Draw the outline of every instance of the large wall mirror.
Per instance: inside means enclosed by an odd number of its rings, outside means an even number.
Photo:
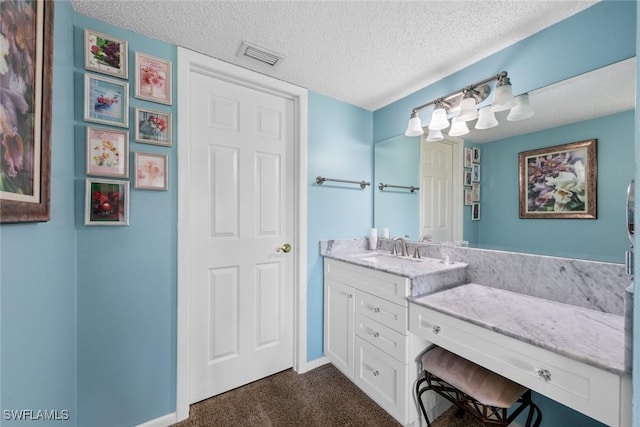
[[[629,243],[626,233],[625,206],[627,188],[635,173],[635,104],[636,58],[632,58],[528,93],[536,115],[523,121],[509,122],[497,113],[500,126],[485,130],[473,130],[464,137],[464,145],[478,147],[481,153],[480,206],[479,220],[471,220],[471,206],[457,207],[454,212],[441,211],[442,215],[461,222],[463,238],[477,247],[614,262],[622,262]],[[526,151],[596,138],[597,146],[597,219],[520,219],[518,209],[518,153]],[[402,186],[420,186],[421,168],[421,144],[429,144],[420,138],[401,135],[375,143],[374,225],[380,229],[388,227],[392,236],[401,235],[417,241],[421,234],[421,213],[425,210],[420,193],[425,188],[412,192],[408,189],[387,187],[381,190],[377,187],[380,182]],[[436,191],[450,191],[452,199],[463,200],[463,185],[456,184],[447,189],[440,188]]]

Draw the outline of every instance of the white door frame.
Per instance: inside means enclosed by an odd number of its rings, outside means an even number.
[[[177,53],[178,59],[177,72],[178,134],[178,209],[177,336],[176,421],[183,420],[189,417],[189,373],[190,347],[188,262],[190,249],[188,240],[189,228],[187,217],[190,160],[189,121],[189,96],[190,74],[193,70],[221,80],[291,99],[294,103],[294,207],[294,237],[293,241],[294,273],[294,346],[293,369],[300,373],[308,370],[307,357],[307,299],[307,187],[306,178],[307,172],[308,90],[183,48],[178,47]]]
[[[452,175],[452,240],[463,240],[463,221],[464,199],[462,190],[463,186],[463,178],[464,140],[460,138],[446,135],[444,140],[438,141],[452,146],[453,154]],[[422,171],[421,169],[424,155],[423,148],[423,144],[426,144],[427,132],[420,138],[420,172],[419,182],[421,179]],[[421,192],[419,213],[420,217],[419,226],[420,233],[422,233],[423,225],[422,221],[424,205],[424,192]]]

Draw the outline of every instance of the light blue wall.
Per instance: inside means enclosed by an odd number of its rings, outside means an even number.
[[[593,120],[582,122],[481,145],[483,176],[481,187],[482,212],[478,230],[478,243],[483,247],[542,254],[623,263],[625,251],[629,248],[622,210],[626,200],[626,186],[634,176],[635,163],[632,154],[634,150],[634,112],[630,111]],[[597,220],[568,219],[560,220],[536,219],[520,219],[517,205],[518,195],[518,152],[585,140],[597,138]]]
[[[45,223],[21,224],[5,224],[0,226],[1,257],[0,262],[0,290],[1,298],[0,317],[2,348],[0,372],[2,372],[0,410],[40,409],[68,410],[71,418],[65,421],[7,421],[1,413],[0,424],[4,427],[40,425],[77,426],[76,385],[76,247],[74,213],[74,183],[73,162],[74,156],[73,113],[74,109],[73,90],[73,36],[72,31],[73,15],[69,4],[56,2],[54,25],[53,78],[51,154],[51,220]]]
[[[75,25],[64,30],[73,33],[75,42],[75,82],[81,82],[84,74],[82,48],[85,27],[127,40],[129,45],[130,121],[130,162],[133,167],[133,152],[146,152],[169,155],[169,191],[138,190],[133,188],[133,174],[130,179],[130,226],[83,226],[85,164],[85,125],[80,110],[75,115],[77,242],[78,414],[78,426],[133,426],[175,411],[176,357],[177,210],[176,112],[176,102],[171,106],[135,99],[134,51],[173,61],[173,99],[176,100],[176,47],[76,14]],[[134,142],[134,107],[141,107],[173,113],[173,148]],[[82,106],[83,92],[76,89],[75,106]]]
[[[308,241],[307,336],[307,360],[313,360],[323,355],[323,290],[322,259],[319,254],[319,240],[348,238],[368,235],[373,220],[372,201],[372,185],[362,189],[357,185],[326,183],[319,185],[315,184],[316,175],[330,178],[372,182],[373,176],[372,112],[309,91],[308,172]]]
[[[398,236],[408,236],[413,240],[419,240],[419,211],[420,193],[423,189],[412,193],[408,190],[388,188],[381,191],[377,187],[380,182],[387,184],[409,186],[420,186],[420,179],[418,171],[420,170],[420,137],[399,136],[375,143],[374,163],[375,179],[373,191],[374,195],[374,226],[378,228],[378,233],[381,234],[384,227],[389,227],[390,237]]]

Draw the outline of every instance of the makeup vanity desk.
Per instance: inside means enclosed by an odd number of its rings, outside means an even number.
[[[424,296],[409,297],[409,331],[414,334],[506,377],[556,401],[612,427],[631,427],[631,379],[629,370],[625,368],[625,349],[624,317],[471,283]]]

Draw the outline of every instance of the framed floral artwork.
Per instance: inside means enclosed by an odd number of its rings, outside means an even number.
[[[465,206],[469,206],[472,205],[473,202],[472,197],[472,190],[467,188],[465,188],[464,191],[464,204]]]
[[[464,186],[471,186],[472,184],[472,171],[470,170],[464,170],[463,180]]]
[[[143,153],[135,152],[135,169],[134,188],[138,189],[157,190],[168,190],[168,156],[163,154]]]
[[[129,137],[128,131],[104,128],[100,128],[87,126],[86,141],[86,171],[87,175],[114,177],[121,178],[129,178],[129,173],[128,161],[129,155]]]
[[[473,182],[471,191],[472,195],[472,202],[480,202],[480,183],[474,183]]]
[[[164,112],[140,108],[135,108],[135,141],[143,143],[166,146],[172,146],[172,114],[168,112]]]
[[[129,181],[87,179],[86,184],[85,207],[85,225],[129,225]]]
[[[480,148],[476,147],[473,147],[472,150],[472,162],[475,163],[480,163],[481,153],[481,152]]]
[[[128,83],[108,78],[90,74],[85,74],[85,83],[84,116],[85,121],[98,123],[128,128],[129,124],[128,103],[128,99],[129,87]]]
[[[474,221],[480,220],[480,203],[472,203],[471,208],[471,220]]]
[[[136,52],[135,57],[135,97],[141,99],[171,105],[172,101],[172,62],[167,60]]]
[[[519,153],[519,210],[520,218],[566,218],[597,219],[596,209],[597,167],[596,151],[597,139],[582,141],[523,152]]]
[[[478,164],[474,163],[472,166],[472,182],[480,182],[480,164]]]
[[[464,148],[464,167],[467,168],[471,168],[473,156],[473,152],[472,148]]]
[[[54,2],[41,0],[29,1],[3,1],[0,16],[0,74],[0,127],[4,132],[0,131],[0,223],[33,222],[42,222],[50,220],[50,165],[52,74]]]
[[[84,54],[85,63],[84,65],[85,69],[126,79],[128,78],[128,68],[127,64],[128,52],[128,45],[127,41],[116,38],[112,36],[100,33],[89,29],[85,29]]]

